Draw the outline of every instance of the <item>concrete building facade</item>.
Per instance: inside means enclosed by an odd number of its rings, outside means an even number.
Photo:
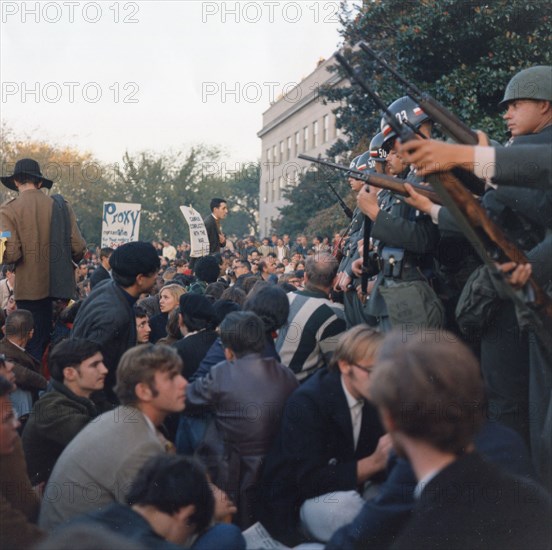
[[[319,92],[322,85],[338,85],[342,80],[338,74],[329,72],[328,67],[336,62],[331,58],[320,61],[316,69],[293,88],[273,103],[263,114],[263,127],[257,134],[262,143],[260,189],[259,228],[261,237],[269,235],[273,223],[279,216],[278,208],[287,204],[282,194],[286,188],[298,183],[300,174],[309,168],[309,163],[296,157],[302,153],[315,157],[320,154],[324,156],[326,150],[334,144],[339,137],[335,117],[332,111],[337,104],[324,104]]]

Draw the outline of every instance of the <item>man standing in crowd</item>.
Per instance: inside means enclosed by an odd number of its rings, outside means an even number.
[[[111,269],[109,261],[111,256],[113,252],[113,248],[105,247],[100,250],[100,265],[95,269],[90,278],[90,285],[92,290],[100,281],[110,278],[110,269]]]
[[[78,262],[83,256],[86,244],[78,228],[75,216],[71,207],[59,194],[51,198],[40,190],[44,188],[50,189],[54,183],[42,175],[38,162],[32,159],[21,159],[16,163],[13,175],[0,178],[2,182],[8,189],[19,192],[18,196],[0,206],[0,229],[9,234],[3,261],[15,264],[17,275],[14,292],[18,308],[29,310],[34,317],[35,332],[28,346],[29,353],[40,360],[49,340],[52,323],[52,298],[72,298],[76,289],[73,262]]]
[[[221,228],[220,222],[225,219],[228,213],[227,203],[224,199],[218,198],[213,198],[210,203],[211,214],[204,219],[204,223],[209,241],[209,254],[211,255],[220,251],[221,247],[224,247],[226,243],[226,239]]]
[[[343,311],[329,300],[328,296],[334,284],[338,266],[336,259],[331,255],[322,253],[308,258],[306,262],[305,281],[304,290],[289,293],[290,310],[287,322],[278,333],[276,348],[282,363],[288,366],[296,375],[299,380],[303,380],[318,368],[328,365],[332,354],[337,344],[337,336],[346,329]]]
[[[171,261],[176,259],[177,253],[176,248],[172,245],[170,243],[166,238],[163,242],[162,257],[167,259],[167,260]]]
[[[61,341],[49,354],[48,365],[51,376],[51,390],[45,393],[35,404],[23,431],[22,439],[30,478],[34,486],[47,481],[56,461],[65,447],[99,412],[90,397],[93,392],[103,389],[107,372],[98,344],[81,339],[75,338]]]
[[[148,293],[154,286],[160,263],[156,250],[151,243],[138,241],[124,244],[115,250],[110,259],[113,280],[97,286],[83,303],[76,317],[72,332],[72,337],[79,337],[96,343],[100,346],[108,372],[104,390],[110,402],[117,403],[117,399],[113,391],[115,383],[117,366],[123,353],[136,344],[136,324],[133,306],[142,293]]]

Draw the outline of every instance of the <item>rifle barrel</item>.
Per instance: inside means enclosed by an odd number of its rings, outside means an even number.
[[[356,179],[363,181],[368,184],[381,189],[387,189],[398,195],[409,198],[409,194],[403,185],[408,182],[419,193],[428,198],[437,204],[441,204],[441,200],[438,194],[433,191],[430,187],[411,182],[398,178],[381,174],[367,173],[332,162],[302,154],[299,154],[298,158],[322,165],[348,173]]]
[[[443,131],[458,143],[470,145],[478,145],[478,137],[476,133],[453,113],[427,93],[420,90],[414,83],[410,82],[391,66],[363,41],[358,44],[363,51],[369,55],[388,71],[401,83],[406,86],[408,95],[418,104],[431,119],[443,129]]]

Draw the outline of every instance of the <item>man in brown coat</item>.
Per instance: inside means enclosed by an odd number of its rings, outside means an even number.
[[[8,235],[3,262],[16,264],[17,274],[14,291],[18,307],[31,311],[35,321],[35,332],[29,344],[28,351],[39,360],[49,340],[52,320],[52,298],[71,298],[75,291],[72,261],[79,261],[83,256],[86,244],[78,228],[75,216],[69,204],[62,199],[57,200],[42,192],[41,188],[51,189],[53,182],[43,177],[38,162],[31,159],[23,159],[16,162],[13,175],[0,178],[5,187],[20,193],[17,197],[6,202],[0,208],[0,230]]]
[[[13,371],[17,388],[12,395],[12,401],[20,422],[23,426],[32,408],[32,404],[38,397],[38,391],[47,389],[47,381],[40,373],[40,363],[25,350],[35,328],[32,315],[29,311],[20,309],[9,315],[4,328],[6,336],[0,342],[0,353],[14,364]]]

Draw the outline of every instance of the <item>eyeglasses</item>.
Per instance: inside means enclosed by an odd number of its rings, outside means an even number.
[[[352,362],[352,366],[357,368],[363,371],[368,374],[370,374],[373,372],[374,368],[374,366],[372,365],[368,366],[364,366],[353,363]]]

